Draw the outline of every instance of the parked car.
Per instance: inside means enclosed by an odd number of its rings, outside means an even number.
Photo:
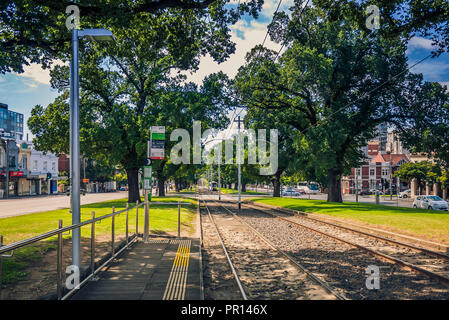
[[[295,189],[291,187],[289,187],[284,190],[283,189],[282,196],[298,196],[300,195],[298,191]]]
[[[383,191],[375,189],[371,189],[370,192],[375,195],[378,191],[379,196],[380,195],[382,195],[385,193]]]
[[[369,190],[360,190],[359,193],[359,195],[370,195],[373,193]]]
[[[400,197],[398,198],[410,198],[411,196],[411,190],[410,189],[400,192],[398,196]]]
[[[120,191],[128,191],[128,187],[126,186],[122,187],[121,186]]]
[[[305,195],[306,193],[304,189],[300,188],[298,188],[297,191],[300,195]]]
[[[449,205],[448,203],[438,196],[417,196],[414,201],[413,203],[413,207],[415,208],[419,208],[431,210],[436,210],[449,211]]]
[[[396,188],[392,188],[391,192],[390,194],[390,189],[388,188],[384,190],[384,194],[388,195],[393,194],[391,195],[396,195]]]

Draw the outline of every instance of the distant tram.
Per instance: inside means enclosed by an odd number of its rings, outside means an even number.
[[[209,190],[212,191],[217,191],[217,182],[213,181],[210,183]]]
[[[318,183],[314,182],[309,182],[303,181],[298,183],[298,189],[302,189],[307,194],[318,194],[319,192],[319,187]]]

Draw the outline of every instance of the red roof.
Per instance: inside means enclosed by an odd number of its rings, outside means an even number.
[[[371,163],[377,163],[388,162],[392,161],[392,165],[395,165],[402,160],[404,160],[407,162],[409,162],[410,161],[406,155],[404,154],[397,154],[383,153],[378,153],[376,157],[374,157],[371,161]]]

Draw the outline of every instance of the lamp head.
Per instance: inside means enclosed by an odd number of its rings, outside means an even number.
[[[78,34],[79,37],[89,37],[91,40],[96,41],[115,41],[115,38],[112,32],[108,30],[104,29],[85,29],[79,31]]]

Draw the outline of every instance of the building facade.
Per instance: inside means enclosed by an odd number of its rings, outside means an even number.
[[[0,151],[2,159],[0,165],[0,191],[0,198],[4,197],[15,196],[19,195],[18,185],[19,179],[24,176],[24,172],[20,170],[19,163],[19,148],[14,140],[10,139],[4,139],[0,138],[1,151]]]
[[[8,105],[6,104],[0,103],[0,135],[4,138],[10,138],[16,140],[23,140],[24,124],[24,115],[10,110],[8,110]]]
[[[402,191],[408,189],[408,182],[400,180],[394,177],[394,174],[402,164],[410,161],[406,154],[392,154],[388,152],[379,152],[376,156],[368,160],[360,168],[351,168],[351,174],[343,179],[342,186],[342,190],[344,194],[354,194],[358,191],[367,191],[376,189],[385,192],[391,188],[394,195],[398,191]],[[400,190],[396,190],[398,186]]]
[[[31,148],[30,167],[30,175],[27,177],[34,182],[35,187],[34,188],[35,194],[58,194],[58,177],[59,173],[58,166],[58,157],[51,153],[46,153],[32,149]]]

